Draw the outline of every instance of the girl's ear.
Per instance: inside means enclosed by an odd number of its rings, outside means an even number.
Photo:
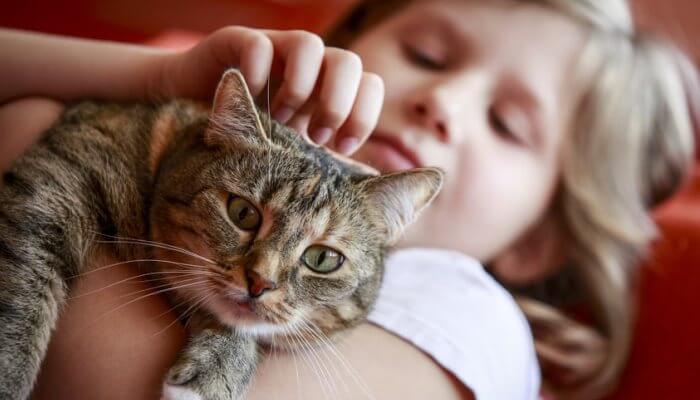
[[[384,229],[387,244],[392,245],[398,241],[406,227],[415,220],[419,213],[432,202],[441,188],[443,180],[443,172],[437,168],[417,168],[410,170],[369,178],[361,182],[369,201],[369,206],[372,211],[376,222]]]
[[[229,69],[223,75],[216,90],[208,128],[205,133],[205,144],[212,146],[237,147],[269,143],[269,139],[261,123],[255,104],[242,75],[237,69]]]
[[[492,273],[503,283],[508,286],[518,287],[531,285],[536,282],[544,280],[557,272],[558,268],[565,264],[567,257],[567,236],[561,222],[556,215],[545,216],[542,220],[527,231],[509,248],[489,263]]]

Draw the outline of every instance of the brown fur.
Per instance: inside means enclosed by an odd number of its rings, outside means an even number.
[[[142,265],[162,278],[176,304],[186,303],[180,310],[192,329],[192,340],[166,379],[165,398],[177,398],[177,390],[186,390],[206,399],[241,398],[258,361],[257,341],[277,336],[290,342],[302,335],[311,338],[333,334],[361,322],[373,303],[380,285],[384,253],[406,224],[434,197],[441,184],[441,173],[432,168],[378,177],[299,138],[294,132],[259,115],[238,71],[230,71],[222,78],[211,114],[202,104],[177,99],[163,105],[84,102],[69,109],[36,147],[18,160],[4,177],[0,193],[0,378],[0,399],[23,399],[28,397],[59,311],[69,291],[70,278],[85,271],[86,257],[95,246],[106,246],[124,260],[152,257],[160,262]],[[345,261],[338,270],[327,274],[315,273],[301,261],[307,247],[322,244],[344,255]],[[239,229],[228,214],[228,203],[233,196],[245,199],[262,215],[262,225],[252,232]],[[252,311],[242,314],[240,303]]]

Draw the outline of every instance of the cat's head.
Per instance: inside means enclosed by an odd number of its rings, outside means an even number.
[[[194,131],[190,143],[173,149],[160,165],[151,214],[151,232],[154,240],[185,249],[192,254],[165,248],[157,249],[157,257],[169,261],[161,264],[163,274],[190,306],[204,309],[224,323],[257,335],[282,333],[311,323],[328,333],[361,321],[376,297],[381,280],[383,259],[386,249],[398,240],[403,230],[436,195],[442,183],[442,173],[432,167],[379,176],[370,174],[305,141],[287,128],[261,119],[240,73],[232,69],[224,75],[219,85],[211,113],[201,124],[193,124],[187,128]]]

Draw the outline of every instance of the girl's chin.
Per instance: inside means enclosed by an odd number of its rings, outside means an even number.
[[[410,169],[416,167],[413,163],[394,148],[387,144],[380,142],[369,140],[358,151],[353,157],[358,161],[365,163],[377,169],[383,173],[395,172]]]

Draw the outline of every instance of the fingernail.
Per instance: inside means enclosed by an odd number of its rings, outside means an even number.
[[[282,106],[282,107],[275,111],[273,115],[273,118],[279,122],[283,124],[284,124],[290,120],[294,113],[294,109],[290,107],[286,106]]]
[[[326,127],[322,127],[314,130],[310,133],[310,137],[316,144],[322,145],[326,143],[331,137],[333,133],[333,129]]]
[[[351,153],[355,150],[359,143],[358,139],[354,137],[347,137],[342,139],[341,140],[337,147],[338,152],[345,155],[349,155]]]

